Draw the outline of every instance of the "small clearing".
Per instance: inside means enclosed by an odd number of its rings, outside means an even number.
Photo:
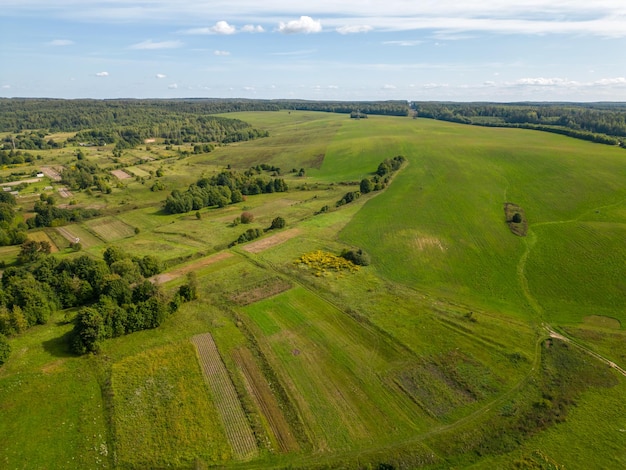
[[[154,283],[162,284],[181,277],[192,271],[196,270],[222,260],[232,257],[234,254],[227,252],[222,252],[215,255],[203,258],[195,262],[168,272],[154,276],[150,280]]]
[[[293,228],[276,234],[271,236],[248,244],[242,247],[243,250],[252,253],[259,253],[267,249],[280,244],[295,237],[301,233],[301,230],[297,228]]]
[[[117,178],[120,180],[129,179],[133,178],[133,176],[122,170],[112,170],[111,173],[112,174]]]

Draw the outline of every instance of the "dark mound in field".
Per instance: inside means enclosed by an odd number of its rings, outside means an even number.
[[[518,236],[526,236],[528,228],[527,220],[523,209],[519,206],[513,203],[506,202],[504,205],[505,216],[506,222],[510,229],[512,233]]]

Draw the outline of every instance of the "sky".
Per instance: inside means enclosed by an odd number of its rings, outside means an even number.
[[[439,0],[0,0],[0,97],[101,98],[179,98],[190,97],[333,100],[433,100],[464,101],[626,101],[626,1],[618,0]]]

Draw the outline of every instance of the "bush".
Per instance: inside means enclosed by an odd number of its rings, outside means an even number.
[[[0,334],[0,366],[2,366],[7,360],[10,354],[11,350],[10,346],[6,337],[2,334]]]
[[[357,265],[362,266],[366,266],[370,264],[371,260],[370,256],[361,249],[354,249],[348,250],[346,249],[341,252],[341,257]]]
[[[270,225],[270,230],[275,229],[281,229],[285,227],[286,223],[285,219],[279,216],[272,220],[271,227]]]
[[[241,223],[246,224],[252,223],[254,219],[254,215],[252,213],[248,212],[243,212],[240,217],[240,219]]]
[[[516,212],[513,216],[511,220],[514,223],[521,223],[522,221],[522,217],[520,213],[518,212]]]

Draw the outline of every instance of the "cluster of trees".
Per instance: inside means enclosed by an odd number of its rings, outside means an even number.
[[[26,230],[29,228],[22,222],[16,223],[16,214],[15,210],[16,206],[16,201],[13,195],[7,192],[0,191],[0,246],[15,245],[23,244],[27,237]]]
[[[612,145],[622,145],[626,136],[626,106],[622,104],[600,103],[578,104],[540,103],[500,104],[484,103],[451,103],[413,102],[412,106],[417,116],[468,124],[501,127],[520,127],[562,134],[585,140]]]
[[[379,164],[375,175],[369,178],[361,179],[359,191],[351,191],[346,193],[336,204],[337,207],[350,203],[357,199],[363,194],[384,189],[389,182],[393,173],[399,169],[406,160],[405,156],[398,156],[386,159]],[[320,211],[320,213],[329,211],[328,206],[324,206]]]
[[[35,216],[27,220],[27,228],[60,226],[72,222],[79,222],[83,220],[98,216],[100,215],[100,211],[96,209],[82,208],[78,208],[67,209],[56,207],[54,198],[50,197],[46,198],[44,196],[44,200],[37,201],[34,206]]]
[[[245,243],[251,241],[260,237],[263,235],[263,230],[256,228],[250,228],[243,233],[234,241],[229,244],[229,247],[236,246],[234,245]]]
[[[268,179],[256,176],[250,171],[243,173],[232,171],[224,171],[210,178],[203,178],[194,183],[184,192],[177,190],[172,191],[165,201],[164,206],[166,212],[171,214],[182,213],[214,206],[223,207],[229,204],[241,202],[245,195],[253,195],[265,193],[284,192],[288,190],[288,186],[283,179],[279,178]]]
[[[110,178],[108,174],[100,169],[96,163],[85,160],[81,156],[83,152],[79,152],[78,155],[79,160],[69,167],[63,169],[61,176],[61,182],[65,184],[73,191],[87,189],[94,187],[105,193],[110,193],[111,189],[109,182]]]
[[[6,136],[2,144],[3,149],[42,149],[55,148],[59,145],[45,136],[50,132],[79,132],[67,142],[102,145],[115,143],[118,149],[131,148],[141,144],[148,138],[163,138],[167,144],[180,145],[184,143],[225,143],[250,140],[268,135],[267,131],[252,128],[248,123],[240,120],[207,115],[213,113],[243,110],[267,109],[266,104],[249,102],[244,106],[239,102],[232,102],[230,106],[225,102],[174,100],[89,100],[1,99],[0,104],[0,132],[10,132],[19,134]],[[38,132],[21,132],[28,129]]]
[[[33,155],[28,152],[23,152],[20,150],[15,150],[12,148],[9,150],[5,150],[7,149],[0,150],[0,164],[5,165],[12,165],[21,164],[27,162],[32,162],[36,159]],[[2,146],[6,148],[6,145]]]
[[[78,353],[97,351],[100,342],[104,339],[158,326],[168,314],[176,310],[182,302],[196,298],[195,282],[182,286],[172,300],[168,300],[158,287],[147,279],[161,272],[162,266],[158,259],[153,256],[134,257],[115,247],[108,247],[102,259],[95,259],[86,255],[64,260],[40,252],[28,266],[6,268],[0,284],[0,334],[7,336],[18,334],[37,324],[45,324],[53,311],[74,307],[82,307],[76,319],[71,339],[72,349]]]
[[[1,148],[4,150],[13,150],[17,149],[28,150],[44,150],[62,148],[64,144],[57,143],[51,138],[46,138],[47,133],[43,131],[33,131],[29,132],[19,133],[15,135],[8,135],[3,138]]]

